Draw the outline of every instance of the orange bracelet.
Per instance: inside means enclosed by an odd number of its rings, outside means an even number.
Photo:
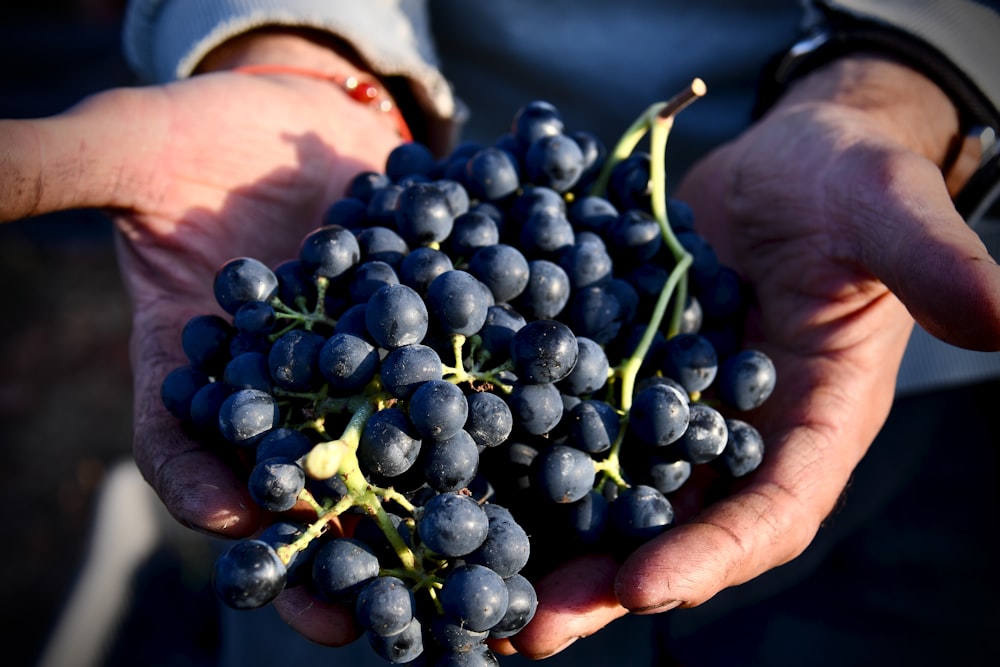
[[[413,137],[405,120],[397,105],[385,95],[382,89],[374,83],[353,76],[341,77],[295,66],[276,64],[259,64],[235,67],[231,71],[249,74],[289,74],[327,81],[335,84],[354,100],[390,115],[401,138],[405,141],[413,141]]]

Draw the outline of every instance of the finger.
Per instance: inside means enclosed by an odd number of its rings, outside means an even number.
[[[162,309],[142,309],[136,313],[130,350],[134,374],[134,431],[133,454],[138,467],[172,515],[183,524],[202,531],[230,537],[246,537],[256,530],[260,521],[260,511],[250,496],[246,481],[235,473],[233,456],[228,459],[185,434],[176,418],[167,411],[161,399],[160,390],[163,380],[170,371],[186,363],[179,348],[178,322],[186,321],[176,306],[165,304]]]
[[[538,596],[538,608],[531,622],[512,639],[509,647],[499,643],[493,647],[500,653],[509,653],[512,648],[529,658],[540,659],[557,653],[579,639],[590,635],[627,613],[615,597],[613,584],[618,565],[614,559],[605,555],[589,554],[570,561],[544,577],[535,585]]]
[[[862,147],[851,152],[841,166],[828,177],[833,214],[842,221],[847,255],[864,266],[889,287],[906,306],[916,321],[932,334],[954,345],[979,350],[1000,350],[1000,269],[980,239],[955,210],[939,170],[932,164],[907,152]]]
[[[845,451],[836,445],[840,438],[849,439],[854,434],[842,433],[835,438],[824,437],[821,428],[804,426],[791,430],[784,439],[769,440],[768,456],[744,487],[711,505],[690,522],[679,525],[636,550],[622,565],[615,582],[615,592],[622,605],[635,613],[654,613],[677,607],[692,607],[701,604],[725,588],[741,584],[798,556],[812,540],[822,521],[831,511],[863,451],[861,447]]]
[[[328,646],[344,646],[356,640],[362,632],[356,622],[353,610],[345,606],[324,602],[310,595],[302,586],[285,589],[272,603],[280,617],[290,626],[309,640]]]
[[[118,206],[117,193],[121,191],[120,183],[129,171],[124,168],[130,152],[141,148],[142,125],[134,120],[135,114],[131,114],[129,101],[141,93],[137,91],[115,90],[92,96],[62,114],[42,119],[0,121],[0,221],[7,221],[72,208]]]

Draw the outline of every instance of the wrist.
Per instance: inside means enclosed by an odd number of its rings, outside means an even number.
[[[287,76],[325,81],[340,88],[354,101],[369,105],[389,119],[403,140],[413,140],[409,128],[390,92],[376,77],[363,67],[350,49],[334,37],[321,32],[287,27],[257,29],[234,37],[207,54],[195,70],[195,75],[225,71],[270,76]]]
[[[360,64],[348,48],[335,38],[314,31],[292,28],[277,27],[257,29],[237,36],[223,43],[208,53],[195,70],[196,74],[230,70],[251,66],[270,65],[292,65],[332,76],[356,76],[373,77]]]

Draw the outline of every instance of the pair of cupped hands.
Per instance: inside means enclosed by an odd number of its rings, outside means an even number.
[[[701,604],[719,592],[793,559],[809,544],[884,422],[893,398],[896,373],[914,321],[949,343],[976,349],[1000,350],[1000,269],[952,205],[951,197],[975,167],[975,152],[955,152],[960,123],[952,102],[930,80],[903,65],[874,55],[856,54],[825,66],[794,84],[761,120],[693,166],[675,195],[692,205],[699,230],[755,290],[747,337],[774,358],[780,380],[771,399],[752,418],[766,440],[766,462],[732,493],[703,507],[689,497],[681,523],[620,562],[601,555],[581,555],[538,582],[539,610],[528,628],[494,648],[535,658],[550,655],[627,613],[653,613]],[[227,537],[248,537],[262,520],[238,474],[182,431],[160,402],[160,384],[167,372],[184,362],[178,332],[190,316],[217,311],[210,288],[216,269],[227,259],[248,254],[272,265],[295,255],[299,242],[360,169],[380,170],[399,137],[390,121],[325,81],[289,74],[251,75],[229,71],[237,65],[277,62],[348,74],[355,67],[328,48],[277,36],[267,40],[246,39],[210,55],[197,75],[171,84],[104,91],[51,118],[0,122],[0,220],[12,220],[56,210],[95,206],[114,217],[121,274],[135,310],[131,354],[135,380],[134,459],[175,519],[195,529]],[[274,603],[281,616],[305,637],[334,646],[353,641],[359,632],[346,610],[315,600],[299,589],[289,589]]]

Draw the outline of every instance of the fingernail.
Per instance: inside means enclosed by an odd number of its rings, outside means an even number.
[[[661,613],[678,607],[684,603],[680,600],[669,600],[664,602],[644,607],[629,610],[632,613],[638,615]]]

